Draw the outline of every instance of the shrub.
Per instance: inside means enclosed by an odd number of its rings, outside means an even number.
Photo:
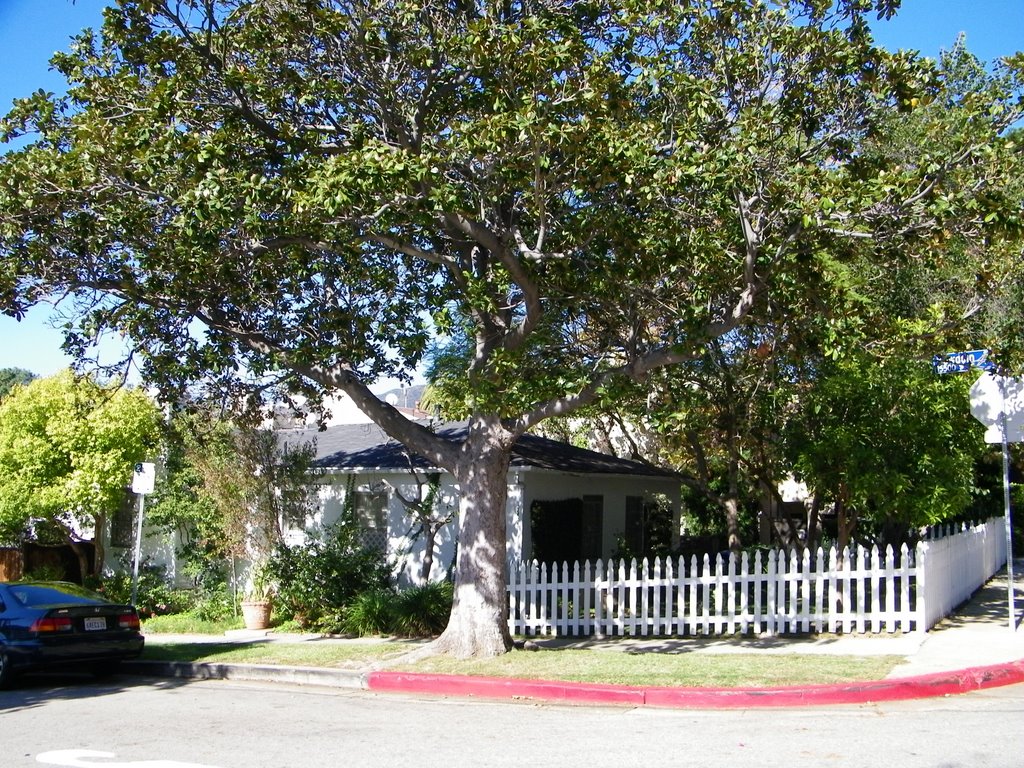
[[[62,566],[50,564],[42,564],[25,573],[22,578],[27,581],[63,581],[67,579],[65,570]]]
[[[399,592],[395,597],[393,633],[413,638],[441,634],[447,625],[453,598],[453,585],[448,581],[415,587]]]
[[[277,585],[276,595],[281,610],[294,617],[303,625],[326,629],[325,625],[337,624],[346,607],[360,594],[377,589],[386,589],[390,582],[390,572],[380,553],[361,547],[350,532],[339,526],[333,526],[318,534],[312,534],[305,544],[298,546],[278,546],[268,563],[269,573]]]
[[[187,591],[174,588],[167,575],[165,567],[143,562],[140,567],[137,594],[135,606],[142,617],[180,613],[189,609],[192,604],[192,595]],[[126,604],[131,602],[132,584],[131,568],[105,578],[96,590],[112,601]]]
[[[236,601],[229,588],[227,582],[206,581],[195,590],[193,606],[189,613],[199,620],[206,622],[220,622],[230,620],[237,616],[237,608]]]
[[[353,599],[344,611],[343,628],[346,632],[361,636],[391,634],[395,623],[396,594],[391,590],[384,588],[376,588],[362,592]]]

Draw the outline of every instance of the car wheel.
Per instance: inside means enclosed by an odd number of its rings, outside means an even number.
[[[0,649],[0,689],[6,688],[13,678],[13,673],[9,656],[5,649]]]

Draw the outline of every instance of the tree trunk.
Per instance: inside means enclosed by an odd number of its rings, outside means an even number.
[[[424,585],[429,584],[432,569],[434,548],[438,529],[428,521],[423,522],[424,542],[424,554],[421,566],[420,578]]]
[[[816,492],[805,502],[807,514],[806,527],[806,546],[813,551],[816,549],[820,536],[820,497]]]
[[[477,418],[473,420],[455,472],[460,491],[460,512],[457,555],[454,583],[454,598],[448,626],[434,645],[436,651],[460,658],[497,656],[511,650],[512,642],[508,627],[507,568],[505,544],[507,539],[506,526],[507,477],[514,435],[503,428],[497,418]]]
[[[69,535],[67,541],[72,550],[75,555],[79,565],[80,583],[84,585],[88,583],[88,578],[91,572],[87,549],[81,543]]]
[[[728,537],[728,547],[730,551],[739,553],[742,548],[742,543],[740,533],[739,510],[739,503],[737,497],[729,497],[723,500],[723,507],[725,514]]]
[[[838,498],[836,502],[837,528],[837,542],[838,564],[842,567],[845,560],[843,553],[848,546],[858,521],[856,509],[851,510],[847,502],[849,496],[845,484],[841,484]]]
[[[104,536],[106,525],[106,513],[96,513],[95,516],[93,539],[94,545],[94,556],[92,574],[93,577],[100,578],[103,572],[105,557]]]

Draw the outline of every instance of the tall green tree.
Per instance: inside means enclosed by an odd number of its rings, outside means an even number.
[[[82,577],[101,574],[103,563],[103,536],[108,516],[117,511],[123,500],[135,463],[151,457],[157,441],[159,413],[153,402],[141,391],[114,388],[65,372],[52,377],[37,379],[0,402],[0,538],[17,542],[32,525],[55,528],[79,556]],[[95,546],[95,559],[90,567],[83,542],[91,538]]]
[[[185,548],[182,554],[196,578],[201,579],[211,569],[222,569],[226,561],[240,559],[249,561],[256,569],[264,566],[276,548],[283,543],[283,529],[290,524],[304,528],[312,511],[315,490],[311,465],[313,450],[311,445],[286,445],[273,430],[252,425],[240,416],[232,418],[208,407],[197,407],[174,415],[166,444],[166,471],[147,514],[150,523],[177,533]]]
[[[822,399],[833,388],[837,361],[849,373],[888,357],[927,360],[937,351],[988,346],[997,350],[1004,365],[1019,365],[1023,325],[1020,309],[1022,249],[1019,224],[1022,187],[1012,175],[995,168],[991,193],[1012,202],[999,213],[989,210],[993,227],[1003,230],[1000,238],[971,240],[940,229],[925,230],[916,244],[920,258],[879,262],[873,247],[838,263],[827,249],[816,255],[827,262],[833,279],[787,300],[805,303],[803,313],[785,309],[786,294],[776,290],[749,314],[745,327],[709,345],[706,356],[652,377],[651,387],[628,392],[614,404],[622,421],[645,435],[647,452],[681,472],[688,485],[718,507],[733,548],[738,545],[738,509],[764,500],[793,470],[795,459],[784,451],[783,432],[813,434],[816,428],[799,422],[822,408]],[[990,88],[991,74],[959,41],[938,61],[936,90],[910,113],[895,112],[861,143],[856,168],[899,169],[936,163],[956,141],[965,146],[976,140],[972,102]],[[957,513],[958,504],[938,504],[931,508],[929,523]],[[1021,154],[1020,136],[1011,129],[1003,142],[1010,156]],[[904,530],[917,513],[880,519]],[[809,507],[808,534],[815,537],[817,504]],[[891,446],[885,440],[863,444],[865,450],[883,450]],[[949,186],[954,195],[974,194],[962,189],[962,178]],[[871,387],[869,377],[859,377],[847,384]],[[940,481],[964,480],[964,471],[956,471]],[[960,467],[972,460],[967,452],[957,450]],[[930,424],[931,412],[925,408],[918,428]],[[875,241],[868,232],[846,236]],[[816,502],[835,497],[829,492],[815,495]],[[964,417],[966,400],[955,401]],[[878,521],[867,519],[862,532]],[[849,520],[847,534],[857,527]]]
[[[926,164],[874,167],[858,162],[861,144],[898,111],[910,111],[934,94],[935,69],[909,55],[892,55],[872,45],[866,14],[892,15],[897,0],[761,0],[458,2],[347,0],[119,0],[99,34],[87,32],[53,62],[70,82],[66,99],[38,93],[18,103],[5,122],[7,136],[30,134],[30,144],[0,161],[0,300],[13,316],[46,296],[71,296],[84,321],[69,344],[107,328],[125,333],[150,379],[171,393],[202,375],[218,377],[225,387],[280,384],[315,400],[329,390],[342,390],[387,433],[457,478],[461,492],[455,594],[449,627],[434,647],[457,655],[496,654],[512,647],[506,624],[505,503],[509,455],[516,437],[545,420],[596,402],[624,379],[643,381],[652,371],[702,356],[708,343],[737,329],[769,295],[784,313],[806,292],[827,291],[855,257],[882,270],[919,257],[940,231],[958,239],[993,238],[1011,201],[978,193],[1008,167],[1002,134],[1018,107],[1017,70],[972,101],[969,142],[954,138]],[[369,391],[374,378],[405,373],[420,363],[430,338],[468,317],[472,353],[462,371],[469,433],[453,442],[409,421]]]
[[[968,409],[968,377],[937,377],[926,362],[896,358],[878,359],[863,355],[826,365],[801,403],[801,413],[789,423],[785,440],[797,474],[817,496],[834,507],[837,523],[837,547],[844,548],[858,526],[869,526],[880,540],[902,541],[909,530],[954,517],[971,504],[976,462],[984,454],[983,429]]]
[[[28,370],[16,367],[0,369],[0,399],[6,396],[15,386],[28,384],[31,381],[36,378],[35,374]]]

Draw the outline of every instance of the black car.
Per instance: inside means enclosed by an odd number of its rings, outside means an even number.
[[[133,606],[115,603],[77,585],[63,582],[26,582],[0,583],[0,688],[9,682],[13,676],[22,672],[55,669],[87,670],[99,674],[113,673],[122,660],[139,657],[144,645],[138,614]]]

